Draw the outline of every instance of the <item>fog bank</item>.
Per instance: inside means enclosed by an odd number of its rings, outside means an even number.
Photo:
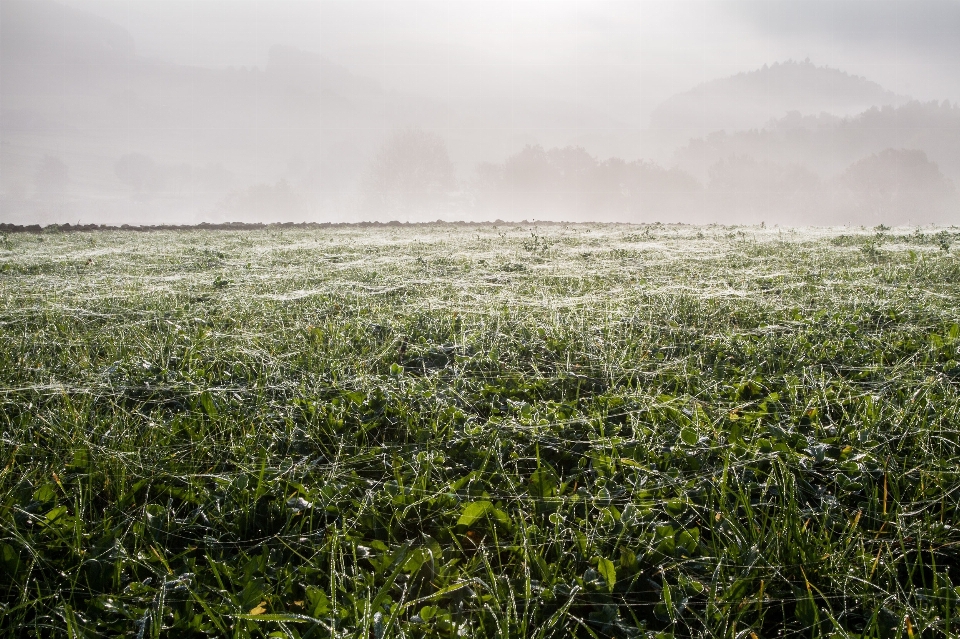
[[[960,26],[959,5],[939,2],[848,4],[815,12],[800,3],[687,2],[584,3],[216,2],[4,0],[0,13],[0,223],[65,223],[158,224],[301,221],[542,219],[583,221],[758,222],[789,224],[960,223],[956,184],[960,183],[960,57],[950,29]],[[868,35],[857,24],[875,26]]]

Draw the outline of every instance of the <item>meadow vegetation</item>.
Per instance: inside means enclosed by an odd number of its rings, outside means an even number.
[[[960,634],[960,264],[956,229],[861,229],[793,231],[767,228],[513,224],[281,230],[11,234],[0,239],[0,631],[4,636],[255,637],[948,637]]]

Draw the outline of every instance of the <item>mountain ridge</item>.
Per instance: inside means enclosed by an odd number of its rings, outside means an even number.
[[[719,130],[735,131],[759,128],[772,119],[780,118],[793,110],[807,116],[825,112],[838,116],[853,115],[874,106],[898,106],[910,100],[908,96],[896,94],[869,80],[829,66],[816,66],[808,59],[801,62],[790,60],[702,83],[686,91],[673,95],[655,108],[651,115],[651,128],[681,138],[700,136]]]

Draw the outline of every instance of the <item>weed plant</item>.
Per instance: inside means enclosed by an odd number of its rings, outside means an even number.
[[[0,630],[3,636],[251,637],[948,637],[960,635],[960,412],[960,268],[954,231],[783,231],[768,228],[504,225],[479,227],[430,226],[296,231],[20,234],[4,237],[0,255]]]

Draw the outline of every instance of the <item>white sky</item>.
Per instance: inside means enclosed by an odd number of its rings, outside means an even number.
[[[786,59],[809,60],[869,78],[888,89],[922,99],[960,99],[960,0],[764,0],[747,2],[715,0],[573,0],[569,1],[497,0],[68,0],[68,4],[107,17],[132,32],[140,55],[185,64],[205,66],[264,66],[270,46],[283,44],[319,53],[389,87],[452,100],[474,101],[493,92],[509,92],[514,97],[564,100],[600,109],[636,127],[662,99],[699,83]]]

